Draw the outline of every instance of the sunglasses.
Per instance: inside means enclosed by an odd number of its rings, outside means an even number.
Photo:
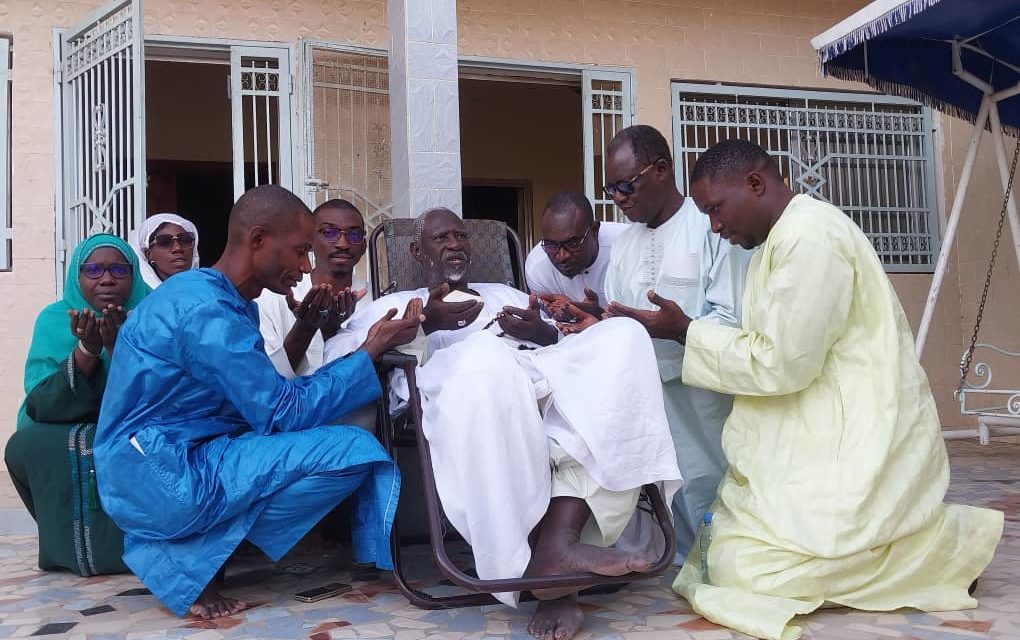
[[[327,225],[317,230],[324,238],[329,243],[334,244],[343,236],[349,244],[356,245],[362,244],[365,240],[366,234],[365,230],[360,228],[343,229],[336,227]]]
[[[106,265],[96,262],[89,262],[81,264],[80,273],[90,280],[96,280],[101,278],[107,270],[115,279],[124,279],[130,276],[132,272],[131,264],[125,263],[113,263]]]
[[[560,242],[547,240],[542,239],[541,244],[543,248],[548,254],[553,255],[557,254],[561,248],[571,253],[573,253],[581,249],[592,229],[590,225],[582,236],[570,238]]]
[[[626,196],[634,194],[636,190],[635,185],[640,178],[653,167],[664,158],[658,158],[645,167],[634,176],[627,180],[622,180],[615,183],[604,185],[603,190],[608,197],[612,198],[619,194]]]
[[[182,232],[176,235],[166,234],[161,234],[153,236],[150,241],[150,247],[155,246],[162,249],[171,249],[175,241],[183,247],[189,247],[194,245],[195,241],[195,235],[189,232]]]

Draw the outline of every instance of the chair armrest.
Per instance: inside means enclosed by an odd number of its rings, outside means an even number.
[[[416,356],[393,350],[382,353],[379,362],[380,366],[387,370],[396,368],[417,367],[417,360]]]

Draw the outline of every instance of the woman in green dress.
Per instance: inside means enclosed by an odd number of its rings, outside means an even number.
[[[127,571],[122,561],[123,536],[99,505],[92,460],[92,443],[110,361],[121,322],[149,291],[142,279],[135,254],[127,243],[114,235],[100,234],[87,238],[75,249],[68,266],[63,299],[46,307],[37,318],[25,370],[25,400],[19,412],[16,431],[6,446],[5,460],[16,490],[38,525],[40,569],[64,569],[83,576]]]

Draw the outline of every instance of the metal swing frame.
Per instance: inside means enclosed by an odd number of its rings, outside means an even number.
[[[992,139],[996,162],[1004,194],[1004,217],[1008,217],[1012,242],[1017,261],[1020,266],[1020,220],[1011,188],[1012,176],[1006,154],[1005,136],[999,114],[998,103],[1020,95],[1020,83],[1002,91],[995,92],[991,85],[963,67],[961,52],[967,42],[958,40],[952,44],[953,75],[984,92],[974,125],[974,132],[970,141],[945,232],[921,323],[916,336],[915,350],[919,360],[923,354],[938,298],[961,217],[964,201],[975,166],[978,148],[987,128]],[[944,431],[945,439],[961,439],[977,437],[985,445],[992,436],[1020,435],[1020,391],[998,390],[988,389],[991,382],[991,369],[986,362],[977,362],[974,367],[975,374],[985,378],[984,382],[972,386],[963,379],[957,393],[963,414],[978,416],[978,429]],[[967,405],[968,396],[989,395],[994,392],[1010,396],[1003,407],[990,409],[976,409]],[[1007,356],[1020,356],[1004,349],[976,341],[963,354],[966,362],[977,348],[988,349]]]
[[[1015,353],[987,343],[977,343],[995,267],[1007,210],[1007,204],[1012,194],[1017,165],[1020,155],[1020,140],[1015,148],[997,228],[970,343],[961,358],[959,383],[956,394],[961,406],[961,414],[978,416],[977,436],[981,444],[988,444],[992,435],[1016,435],[1020,429],[1020,390],[992,389],[992,367],[983,360],[974,363],[974,358],[979,348],[1008,357],[1020,357],[1020,352]],[[974,364],[973,372],[979,380],[975,383],[968,382],[968,376]],[[975,406],[968,407],[968,400],[973,398]]]

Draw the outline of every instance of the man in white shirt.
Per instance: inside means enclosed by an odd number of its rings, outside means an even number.
[[[663,389],[666,411],[685,486],[672,498],[679,562],[686,556],[705,513],[712,502],[727,465],[721,443],[721,429],[732,407],[732,396],[686,386],[681,382],[684,348],[678,336],[662,333],[660,308],[664,302],[679,305],[687,315],[720,325],[739,326],[745,274],[750,253],[730,245],[712,232],[708,218],[699,211],[692,198],[686,197],[677,190],[669,145],[659,131],[645,124],[622,129],[607,147],[605,191],[633,222],[615,242],[606,277],[607,316],[630,317],[644,324],[653,342]],[[564,332],[578,331],[591,322],[576,325],[564,325]],[[577,307],[570,307],[573,315],[586,315]]]
[[[316,226],[313,242],[315,265],[311,273],[296,284],[290,295],[285,296],[267,290],[256,300],[260,317],[260,327],[267,353],[279,373],[289,379],[314,373],[323,363],[323,345],[354,312],[357,304],[367,293],[365,281],[356,277],[354,272],[367,247],[365,223],[361,212],[347,200],[331,199],[318,206],[313,213]]]
[[[627,227],[625,223],[607,222],[601,223],[596,219],[590,202],[584,195],[576,192],[564,191],[553,197],[545,207],[542,222],[542,240],[527,256],[525,268],[526,278],[530,292],[548,296],[564,296],[570,300],[597,299],[602,306],[607,302],[604,285],[612,244]]]

